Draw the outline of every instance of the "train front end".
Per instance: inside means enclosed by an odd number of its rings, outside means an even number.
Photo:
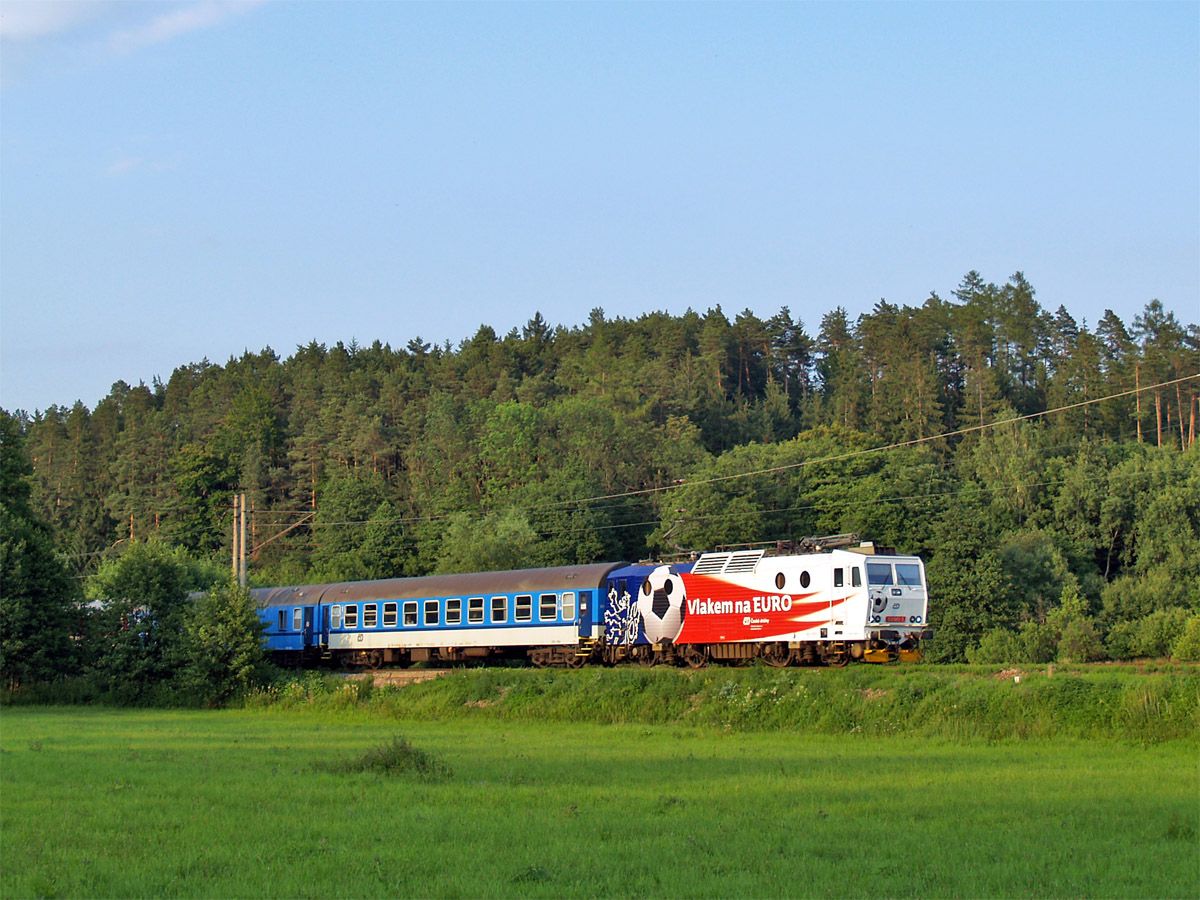
[[[928,627],[928,594],[923,562],[916,556],[868,556],[865,561],[868,605],[867,616],[868,642],[864,657],[869,661],[884,662],[899,659],[906,662],[921,660],[921,643],[930,640],[934,634]]]

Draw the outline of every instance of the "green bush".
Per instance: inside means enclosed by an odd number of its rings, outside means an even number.
[[[1189,615],[1187,610],[1179,607],[1173,607],[1156,611],[1137,619],[1117,623],[1111,628],[1105,643],[1109,656],[1114,659],[1159,658],[1170,655],[1174,644],[1178,641],[1185,628]]]
[[[978,645],[967,650],[968,661],[973,664],[1001,664],[1027,661],[1025,648],[1019,636],[1009,629],[997,628],[984,634]]]
[[[1087,617],[1071,618],[1064,627],[1058,646],[1058,659],[1069,662],[1089,662],[1104,658],[1104,648],[1093,620]]]
[[[190,697],[210,705],[218,705],[244,693],[267,680],[269,670],[262,639],[263,625],[248,591],[231,583],[214,588],[194,602],[185,614],[181,653],[184,663],[178,677],[179,685]]]
[[[1193,662],[1200,661],[1200,616],[1193,616],[1187,620],[1181,633],[1171,649],[1171,654],[1176,660]]]
[[[1054,661],[1057,655],[1060,636],[1058,630],[1051,624],[1041,622],[1032,621],[1022,624],[1020,631],[1020,640],[1023,647],[1024,659],[1029,662],[1038,663],[1048,663]]]

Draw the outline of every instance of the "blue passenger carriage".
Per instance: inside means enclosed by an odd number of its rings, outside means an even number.
[[[581,664],[591,658],[603,642],[602,624],[609,591],[607,577],[618,564],[598,564],[262,589],[253,591],[266,631],[268,648],[279,657],[299,661],[318,657],[341,664],[379,665],[427,661],[456,661],[475,658],[528,656],[535,664]]]

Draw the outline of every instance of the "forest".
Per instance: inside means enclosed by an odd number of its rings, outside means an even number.
[[[672,556],[734,544],[847,532],[926,558],[936,661],[1089,660],[1168,655],[1186,632],[1200,651],[1200,330],[1152,300],[1127,324],[1111,311],[1090,326],[1062,307],[1046,310],[1021,272],[996,285],[972,270],[947,299],[933,294],[916,306],[881,302],[854,320],[841,307],[822,314],[814,330],[786,307],[769,318],[714,309],[613,319],[597,308],[582,325],[552,325],[540,313],[503,336],[485,324],[459,344],[309,343],[283,358],[269,347],[225,362],[181,364],[164,383],[115,385],[100,403],[3,412],[3,591],[10,611],[94,596],[96,580],[130,548],[154,541],[209,572],[228,570],[235,494],[247,495],[252,586]]]

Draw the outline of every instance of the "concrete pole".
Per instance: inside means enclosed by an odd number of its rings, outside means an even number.
[[[241,587],[245,588],[247,584],[247,569],[246,546],[247,531],[246,510],[246,496],[243,492],[240,496],[239,539],[239,553],[240,559],[238,580]]]
[[[232,550],[231,559],[231,578],[236,581],[239,575],[239,565],[238,561],[239,557],[238,538],[238,517],[239,499],[238,495],[234,495],[233,500],[232,536],[231,545]]]

